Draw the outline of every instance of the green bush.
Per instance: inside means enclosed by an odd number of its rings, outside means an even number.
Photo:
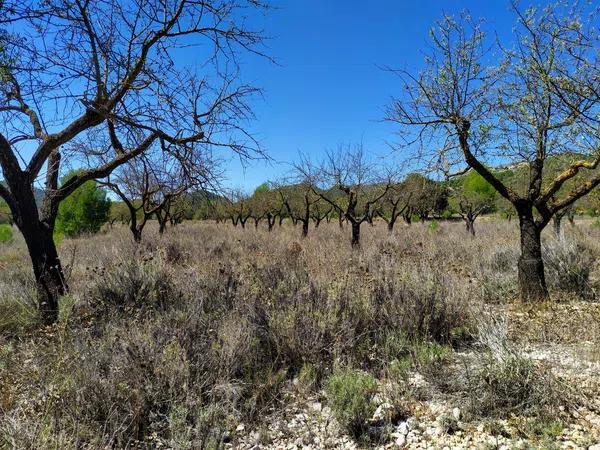
[[[429,225],[429,229],[434,232],[435,232],[439,229],[440,225],[439,221],[435,220],[432,220]]]
[[[4,243],[9,242],[13,239],[13,234],[12,229],[13,228],[8,225],[4,224],[0,224],[0,242]]]
[[[29,303],[21,299],[9,298],[4,298],[0,300],[0,334],[19,335],[29,331],[34,328],[38,321],[38,311],[34,304]]]
[[[539,415],[554,414],[559,406],[567,404],[568,398],[566,390],[552,374],[531,360],[521,355],[509,352],[504,354],[500,358],[489,355],[475,377],[475,386],[472,386],[472,411],[483,416],[496,416],[505,417],[513,413]]]
[[[106,192],[102,189],[98,187],[95,181],[88,181],[81,186],[67,198],[60,203],[56,224],[56,233],[68,236],[75,236],[84,233],[95,233],[99,231],[101,227],[108,219],[111,202],[106,196]],[[65,176],[66,180],[73,174]]]
[[[414,343],[411,349],[411,354],[415,365],[421,370],[425,371],[444,362],[449,357],[449,348],[436,342],[419,341]]]
[[[335,417],[342,426],[354,437],[358,439],[363,437],[367,427],[367,422],[372,416],[375,410],[375,405],[372,399],[376,392],[377,384],[375,379],[370,375],[357,371],[349,369],[344,369],[333,373],[328,379],[325,384],[326,395],[330,402],[332,411]]]

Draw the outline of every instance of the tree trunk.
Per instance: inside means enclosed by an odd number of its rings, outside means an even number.
[[[12,187],[14,194],[14,203],[11,208],[13,218],[25,241],[32,263],[36,285],[37,297],[41,321],[47,324],[57,322],[59,309],[59,298],[68,291],[55,243],[53,238],[54,224],[58,208],[58,204],[43,203],[47,217],[41,220],[31,185],[24,182],[25,176],[17,179],[7,176],[7,182],[12,182]]]
[[[53,238],[53,234],[51,230],[47,230],[42,227],[28,226],[21,230],[28,248],[34,271],[39,308],[42,321],[47,324],[54,323],[58,319],[59,307],[59,297],[65,294],[67,289],[61,265]]]
[[[554,231],[557,236],[560,236],[561,230],[561,225],[562,217],[557,214],[555,214],[553,218],[553,225]]]
[[[357,221],[353,221],[351,224],[352,233],[351,238],[351,244],[352,248],[356,248],[360,247],[360,229],[361,223]]]
[[[134,226],[130,227],[130,228],[134,238],[134,240],[136,243],[140,243],[142,239],[142,230]]]
[[[302,220],[302,238],[303,238],[307,237],[308,233],[309,225],[309,220]]]
[[[395,219],[394,218],[390,218],[390,219],[387,223],[387,229],[390,234],[393,232],[394,227],[395,223]]]
[[[322,218],[316,218],[315,221],[315,229],[318,228],[322,220]]]
[[[472,235],[473,236],[475,236],[474,221],[475,221],[474,218],[470,217],[465,217],[465,219],[466,231]]]
[[[541,230],[535,223],[531,207],[524,207],[519,212],[519,217],[521,241],[521,255],[518,262],[518,280],[521,299],[524,301],[543,301],[548,299],[549,297],[545,278],[541,247]]]
[[[163,235],[166,229],[167,221],[168,220],[159,220],[159,234],[162,235]]]

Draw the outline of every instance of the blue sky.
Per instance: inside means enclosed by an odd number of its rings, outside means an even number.
[[[251,190],[264,181],[274,179],[289,170],[288,163],[296,159],[299,150],[317,159],[325,151],[341,143],[362,142],[371,153],[391,160],[396,159],[386,142],[393,141],[395,128],[393,124],[383,122],[384,108],[391,96],[399,93],[398,79],[381,67],[404,68],[418,71],[428,44],[428,29],[444,14],[455,15],[466,9],[475,17],[485,17],[488,26],[496,30],[501,37],[510,35],[514,22],[508,1],[500,0],[461,1],[455,0],[375,0],[367,2],[356,0],[272,0],[275,7],[265,17],[252,18],[271,38],[268,42],[268,54],[277,60],[278,66],[254,57],[244,59],[242,70],[243,79],[264,89],[264,98],[254,103],[257,120],[250,126],[274,162],[250,162],[244,169],[238,161],[231,161],[227,167],[227,185]]]

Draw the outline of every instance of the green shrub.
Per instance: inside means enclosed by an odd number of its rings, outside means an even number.
[[[16,335],[24,333],[35,327],[38,322],[38,311],[35,305],[18,299],[8,298],[4,298],[0,300],[0,334],[7,334]]]
[[[564,428],[564,424],[555,418],[551,418],[541,417],[526,421],[525,426],[521,427],[527,436],[533,438],[543,438],[555,440],[561,435]]]
[[[4,243],[12,241],[13,237],[12,227],[8,225],[4,224],[0,224],[0,243]]]
[[[427,370],[444,362],[447,358],[449,354],[449,348],[436,342],[418,341],[412,345],[411,352],[415,366],[422,370]]]
[[[59,209],[56,221],[56,231],[67,236],[75,236],[84,233],[95,233],[99,231],[101,227],[108,219],[111,202],[106,196],[106,192],[98,186],[95,181],[88,181],[78,188],[68,197],[60,203]],[[66,180],[75,173],[65,176]]]
[[[403,358],[397,359],[392,360],[387,367],[387,373],[389,378],[393,380],[400,381],[407,381],[409,377],[412,366],[412,361],[408,356]]]
[[[438,231],[440,225],[439,221],[435,220],[432,220],[429,224],[429,229],[434,232]]]
[[[370,375],[357,371],[349,369],[345,369],[334,372],[328,379],[325,384],[325,391],[330,403],[333,414],[340,424],[354,437],[358,439],[362,438],[367,428],[367,422],[372,416],[375,410],[375,405],[372,399],[376,392],[377,386],[376,380]]]
[[[471,404],[472,412],[480,415],[505,417],[513,413],[539,415],[554,414],[560,405],[566,405],[568,400],[567,391],[551,373],[528,358],[512,352],[506,352],[500,357],[487,356],[483,365],[475,375],[474,384],[471,388],[472,395]]]

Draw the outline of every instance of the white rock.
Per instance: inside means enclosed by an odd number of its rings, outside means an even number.
[[[390,413],[393,409],[394,408],[392,404],[388,403],[381,403],[377,408],[374,414],[373,415],[372,420],[375,421],[383,420],[389,417]]]
[[[243,432],[245,429],[245,425],[243,423],[239,424],[236,428],[236,432]]]
[[[398,426],[396,432],[401,434],[401,435],[405,436],[408,434],[409,430],[409,426],[408,422],[404,421],[405,422],[401,422]]]
[[[588,448],[588,450],[600,450],[600,443],[596,443],[598,444],[593,445]]]
[[[452,415],[456,421],[460,420],[461,414],[460,408],[456,407],[452,409]]]
[[[310,409],[317,412],[321,412],[323,408],[321,403],[319,402],[313,402],[308,405]]]
[[[406,437],[403,435],[401,435],[396,438],[395,443],[397,446],[401,448],[405,446],[406,442]]]

